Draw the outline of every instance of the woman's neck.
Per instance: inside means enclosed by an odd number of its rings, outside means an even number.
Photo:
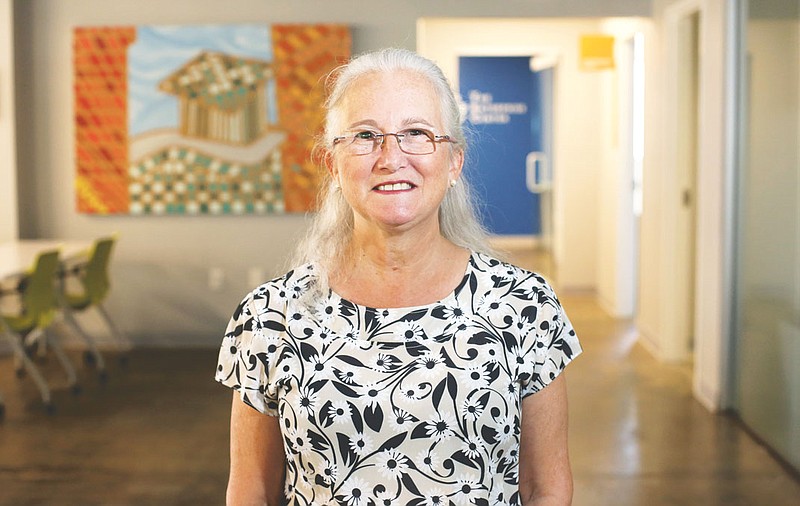
[[[407,307],[432,303],[449,295],[462,279],[470,252],[457,246],[440,235],[437,229],[436,234],[391,234],[367,235],[355,233],[344,264],[331,273],[330,285],[339,295],[353,302],[374,307]]]

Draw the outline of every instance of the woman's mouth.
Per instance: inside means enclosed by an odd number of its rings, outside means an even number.
[[[373,188],[374,190],[381,191],[396,191],[411,190],[414,186],[407,182],[399,182],[397,183],[391,183],[379,185]]]

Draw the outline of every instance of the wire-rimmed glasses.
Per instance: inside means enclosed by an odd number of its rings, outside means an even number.
[[[333,139],[333,146],[341,145],[352,155],[368,155],[384,145],[387,136],[394,136],[401,151],[408,154],[419,155],[431,154],[435,152],[437,143],[442,142],[454,142],[449,135],[436,135],[429,130],[420,128],[409,128],[393,133],[384,133],[368,130],[360,130],[353,134],[338,136]]]

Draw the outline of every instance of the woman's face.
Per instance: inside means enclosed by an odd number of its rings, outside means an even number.
[[[390,133],[416,128],[430,131],[437,135],[448,135],[443,129],[439,101],[432,85],[416,73],[401,71],[389,73],[377,72],[362,76],[353,83],[340,105],[342,131],[336,134],[347,137],[333,148],[331,175],[340,186],[343,195],[354,211],[356,231],[374,227],[389,231],[405,231],[421,227],[438,227],[438,208],[449,186],[449,181],[458,179],[463,161],[463,153],[448,142],[437,142],[435,152],[428,154],[408,154],[401,150],[395,137],[390,135],[371,153],[359,155],[352,153],[348,146],[354,135],[359,132]]]

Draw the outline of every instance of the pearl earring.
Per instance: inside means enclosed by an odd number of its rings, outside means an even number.
[[[457,180],[450,180],[449,183],[449,185],[451,188],[456,186],[457,184]]]

